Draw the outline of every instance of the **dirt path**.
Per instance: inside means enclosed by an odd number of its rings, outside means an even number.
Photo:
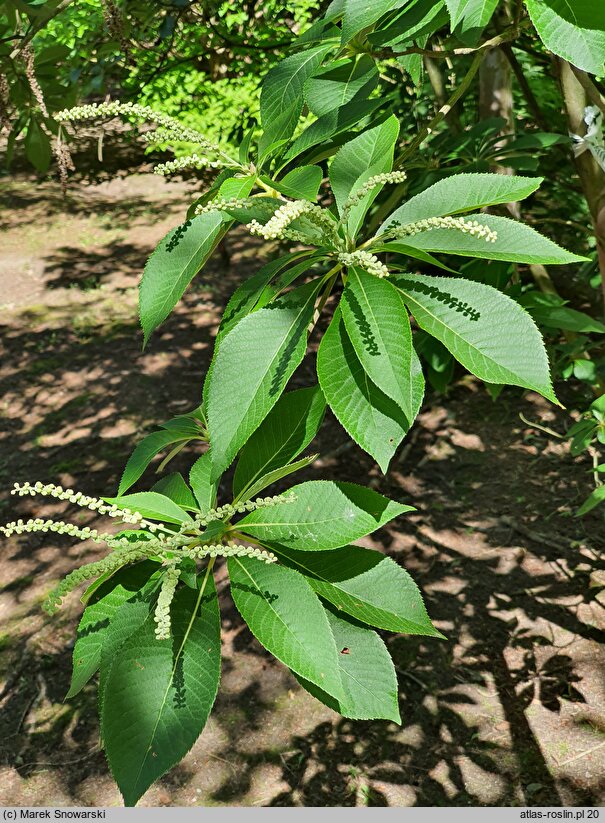
[[[374,488],[417,505],[418,512],[379,532],[373,544],[406,565],[425,593],[428,609],[449,642],[387,636],[399,672],[403,725],[345,721],[304,693],[286,670],[267,655],[241,624],[227,596],[223,596],[224,658],[221,690],[209,725],[184,761],[145,795],[142,805],[600,805],[605,799],[605,594],[603,590],[605,529],[600,514],[577,520],[572,513],[589,490],[588,462],[568,457],[566,446],[519,421],[518,412],[563,432],[565,417],[535,395],[508,390],[496,405],[474,381],[462,380],[447,399],[430,397],[413,434],[386,479],[330,419],[319,434],[322,459],[307,475],[357,480],[367,474]],[[136,312],[136,287],[143,262],[161,236],[181,219],[192,186],[140,174],[94,185],[75,184],[64,202],[54,184],[37,184],[27,177],[3,184],[0,271],[0,520],[32,514],[31,501],[16,501],[6,493],[15,480],[57,481],[93,494],[112,493],[128,453],[142,435],[173,414],[196,407],[222,306],[240,278],[255,266],[262,251],[243,235],[231,241],[232,265],[226,270],[218,258],[142,354]],[[46,618],[39,605],[51,586],[77,563],[94,559],[96,547],[33,537],[2,543],[0,574],[0,805],[116,805],[121,801],[98,746],[94,685],[64,704],[79,603],[73,596],[55,619]],[[58,514],[62,507],[48,504],[38,514]],[[300,378],[309,378],[312,363],[305,363]],[[187,466],[180,456],[174,469]]]

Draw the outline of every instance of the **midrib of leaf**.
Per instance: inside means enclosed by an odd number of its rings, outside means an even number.
[[[306,567],[303,562],[297,561],[292,561],[288,554],[284,555],[290,562],[294,562],[299,568],[304,569],[307,574],[312,578],[328,584],[338,588],[337,583],[342,581],[331,581],[324,577],[319,573]],[[271,546],[271,551],[277,554],[282,554],[277,546]],[[372,604],[368,601],[364,601],[371,606]],[[373,606],[374,609],[379,607]],[[360,596],[359,599],[364,600]],[[346,591],[345,594],[349,594]]]
[[[348,89],[351,84],[352,79],[355,73],[359,61],[355,61],[351,69],[350,74],[345,84],[342,92],[341,101],[340,105],[336,107],[339,108],[345,104],[345,100]]]
[[[573,8],[571,4],[566,0],[560,0],[565,5],[574,21],[574,26],[579,29],[585,28],[579,24]]]
[[[274,523],[268,522],[255,522],[246,523],[242,522],[242,527],[245,531],[246,526],[254,526],[256,527],[261,526],[265,527],[280,526],[296,526],[300,527],[301,525],[308,526],[333,522],[342,520],[340,517],[333,517],[325,519],[319,520],[284,522],[278,522]]]
[[[299,568],[304,570],[311,579],[315,579],[332,586],[338,590],[344,595],[355,599],[362,602],[370,608],[380,612],[398,617],[396,613],[382,607],[376,605],[357,592],[353,594],[344,589],[339,587],[337,583],[342,583],[347,581],[333,581],[329,580],[319,573],[314,570],[307,568],[303,563],[298,560],[294,561],[286,554],[285,556],[289,562],[293,562]],[[278,555],[283,553],[281,553],[278,546],[271,545],[271,551]],[[419,625],[418,621],[405,618],[399,618],[405,620],[409,624],[416,623]],[[369,569],[357,576],[362,576],[373,569]],[[322,597],[321,593],[317,593],[319,597]]]
[[[354,62],[351,68],[350,73],[346,81],[340,85],[344,86],[343,87],[341,99],[341,103],[336,105],[336,109],[340,108],[344,103],[347,91],[350,84],[356,68],[356,63]],[[308,78],[311,79],[316,79],[319,83],[323,78],[319,77],[317,78]],[[331,112],[325,112],[321,115],[319,115],[318,119],[326,114]],[[330,82],[329,80],[324,82]]]
[[[357,65],[357,61],[354,61],[348,78],[346,82],[342,91],[341,100],[339,107],[343,105],[345,100],[346,94],[348,90],[349,85],[351,84],[351,80],[354,74]]]
[[[291,322],[278,347],[274,352],[270,361],[262,371],[257,381],[254,385],[254,390],[251,396],[251,400],[246,407],[246,413],[242,415],[237,427],[230,437],[229,444],[229,449],[231,449],[231,445],[238,436],[242,427],[246,422],[246,417],[253,403],[263,382],[271,371],[293,329],[297,323],[301,315],[306,309],[310,300],[315,299],[316,289],[306,302],[301,306],[299,311],[293,317]],[[223,461],[225,458],[224,454],[229,454],[229,450],[223,449]],[[229,464],[234,460],[235,454],[230,459]],[[235,331],[236,327],[229,331]],[[318,283],[317,288],[320,288]]]
[[[304,657],[308,658],[309,656],[306,648],[277,611],[273,607],[271,602],[264,597],[261,589],[256,582],[256,581],[249,572],[243,565],[236,555],[230,558],[235,561],[245,573],[250,580],[256,590],[261,596],[269,608],[274,614],[278,620],[286,630],[289,636],[294,639],[298,647],[304,651]]]
[[[380,324],[374,312],[371,302],[368,297],[361,278],[357,277],[356,280],[364,296],[368,310],[375,323],[375,327],[380,337],[384,351],[388,353],[388,348],[385,343],[383,335],[381,333]],[[394,370],[390,359],[387,354],[386,358],[389,370],[398,388],[401,389],[397,376]],[[397,292],[395,290],[395,296],[398,296]],[[396,400],[394,397],[390,399]]]
[[[484,12],[490,1],[491,0],[483,0],[479,8],[479,20],[482,20]],[[463,5],[462,9],[462,13],[457,20],[455,25],[459,25],[458,24],[465,16],[465,8]]]
[[[307,65],[307,64],[321,53],[322,49],[311,49],[309,55],[306,60],[300,64],[296,70],[291,74],[288,80],[283,87],[282,93],[280,98],[275,98],[279,100],[278,108],[284,107],[284,101],[290,86],[297,79],[298,75]],[[323,52],[329,50],[330,46],[324,46]]]
[[[175,657],[173,668],[163,698],[162,703],[158,712],[156,722],[151,735],[148,747],[141,761],[134,785],[138,785],[139,780],[150,751],[151,751],[155,737],[174,678],[176,672],[177,666],[192,628],[199,609],[208,579],[215,561],[215,558],[210,558],[195,606],[181,644]]]
[[[378,411],[371,401],[372,392],[370,387],[374,385],[365,371],[360,360],[359,362],[361,369],[362,373],[371,414],[372,420],[375,428],[378,429],[378,423],[376,417]]]
[[[360,681],[353,675],[341,665],[339,664],[338,668],[343,674],[345,676],[351,679],[361,687],[372,697],[378,699],[380,698],[380,694],[371,690],[366,684]]]
[[[192,253],[188,261],[182,268],[181,273],[172,283],[171,287],[164,293],[165,297],[161,303],[162,309],[164,313],[166,305],[171,302],[171,296],[176,291],[178,291],[179,284],[182,279],[182,272],[186,269],[188,269],[191,265],[194,259],[199,252],[199,246]],[[220,228],[220,223],[213,229],[211,229],[208,236],[214,231]],[[208,253],[210,254],[212,250]]]
[[[253,401],[268,373],[270,373],[283,348],[285,342],[292,332],[292,330],[296,325],[300,317],[305,311],[310,300],[315,298],[316,291],[301,307],[299,311],[293,318],[289,326],[287,331],[267,366],[267,367],[263,372],[255,386],[253,397]],[[238,427],[238,432],[240,427],[245,421],[245,415]],[[249,409],[251,404],[247,404]]]
[[[452,335],[479,354],[481,358],[493,364],[504,372],[513,379],[515,386],[518,377],[505,366],[503,366],[492,358],[486,355],[474,344],[464,338],[442,319],[433,314],[430,310],[418,302],[411,295],[408,299],[412,302],[432,318],[437,323],[443,326],[450,331]],[[408,296],[409,293],[399,289]],[[484,382],[494,382],[485,380]]]

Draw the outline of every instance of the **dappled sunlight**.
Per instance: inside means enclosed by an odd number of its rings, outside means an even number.
[[[571,515],[589,489],[589,458],[570,458],[567,445],[522,422],[516,413],[562,431],[564,415],[531,393],[495,405],[478,384],[465,378],[445,399],[432,396],[384,478],[329,414],[316,441],[321,456],[300,479],[370,480],[372,488],[418,508],[362,541],[402,563],[424,592],[429,613],[448,641],[382,633],[397,668],[402,723],[345,720],[315,700],[251,637],[227,594],[226,569],[219,560],[217,578],[223,625],[223,676],[216,707],[205,730],[184,760],[146,793],[141,805],[392,806],[431,805],[597,805],[605,800],[605,686],[605,620],[603,522],[596,514],[578,520]],[[171,416],[197,407],[222,308],[236,285],[270,250],[241,232],[229,239],[229,266],[218,252],[204,274],[142,352],[135,288],[146,249],[179,217],[185,186],[147,177],[129,190],[128,178],[118,181],[125,196],[117,203],[112,185],[81,187],[73,197],[88,198],[97,214],[106,200],[116,207],[103,213],[120,222],[134,208],[135,226],[116,253],[115,239],[91,250],[62,244],[44,255],[43,296],[2,313],[0,515],[3,521],[33,515],[67,517],[64,503],[10,497],[13,481],[53,481],[93,494],[113,494],[126,458],[139,439]],[[41,612],[42,601],[59,578],[75,566],[100,557],[98,545],[36,534],[3,542],[0,572],[1,801],[9,805],[117,805],[121,800],[99,747],[95,683],[67,702],[75,626],[83,607],[74,593],[52,620]],[[314,381],[313,352],[293,375],[294,388]],[[172,191],[168,213],[137,211],[144,191],[156,205]],[[22,213],[42,209],[50,183],[41,196],[19,192]],[[194,450],[177,455],[170,466],[187,473]],[[68,287],[95,271],[104,286]],[[75,512],[78,525],[99,525],[94,512]],[[140,488],[155,481],[156,460],[143,476]],[[140,235],[148,217],[153,218],[153,238]],[[50,209],[57,216],[63,207],[58,199]],[[18,217],[12,227],[19,232],[26,221]],[[39,260],[36,244],[26,253]]]

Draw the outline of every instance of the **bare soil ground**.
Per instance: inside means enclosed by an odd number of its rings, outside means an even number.
[[[605,659],[604,524],[599,512],[579,520],[572,515],[590,489],[589,460],[570,458],[566,444],[522,422],[517,413],[563,432],[567,415],[532,394],[508,389],[496,404],[474,380],[462,379],[446,397],[429,396],[413,433],[385,478],[331,418],[323,426],[318,445],[323,455],[307,477],[365,478],[380,491],[415,504],[419,510],[367,541],[404,564],[424,591],[429,611],[448,642],[390,635],[386,638],[399,671],[402,723],[345,721],[304,693],[285,669],[264,652],[238,618],[227,594],[223,594],[224,662],[220,694],[208,726],[185,760],[145,794],[141,805],[275,805],[280,806],[601,805],[605,799]],[[110,182],[74,183],[65,201],[56,184],[19,176],[2,185],[0,284],[0,520],[33,514],[33,499],[17,501],[7,493],[15,480],[55,481],[91,494],[112,494],[129,452],[141,436],[168,417],[197,406],[221,309],[240,278],[253,271],[267,250],[241,234],[230,240],[231,266],[216,258],[143,353],[136,311],[136,287],[144,261],[160,237],[181,220],[194,184],[166,181],[139,172]],[[56,618],[47,618],[39,607],[47,591],[75,565],[96,558],[96,546],[33,536],[3,542],[0,554],[0,805],[118,805],[121,800],[99,747],[94,682],[72,701],[63,702],[69,683],[73,637],[81,606],[74,595]],[[311,358],[298,372],[301,383],[312,378]],[[36,515],[62,514],[61,505],[46,504]],[[187,467],[185,455],[177,457],[174,469]]]

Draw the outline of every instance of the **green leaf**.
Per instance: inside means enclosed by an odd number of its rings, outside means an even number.
[[[187,415],[179,415],[159,425],[163,429],[172,431],[184,437],[201,437],[203,432],[200,423],[204,421],[199,408]]]
[[[372,245],[372,253],[385,252],[392,254],[402,254],[409,258],[420,260],[432,266],[451,273],[455,273],[454,269],[451,268],[427,252],[408,246],[403,241],[396,241],[382,244]],[[390,263],[389,268],[396,270],[397,267]]]
[[[433,625],[427,613],[420,591],[408,573],[392,559],[384,556],[381,552],[357,546],[345,546],[334,551],[316,552],[304,552],[271,544],[271,550],[285,563],[303,574],[316,593],[342,611],[371,626],[390,631],[409,634],[439,637],[444,637]]]
[[[368,41],[375,46],[385,46],[392,47],[396,45],[416,44],[421,47],[425,46],[428,38],[434,35],[440,27],[445,26],[448,22],[448,15],[443,0],[415,0],[393,18],[386,28],[379,28],[367,36]],[[412,54],[406,56],[421,59],[420,55]],[[396,61],[401,63],[406,57],[399,57]],[[419,68],[423,65],[420,59]]]
[[[208,406],[208,392],[210,384],[210,374],[216,360],[216,353],[223,337],[246,316],[272,302],[279,293],[323,258],[323,254],[314,253],[314,249],[310,249],[288,254],[263,266],[255,275],[247,280],[236,290],[227,304],[216,338],[214,349],[214,356],[204,382],[203,393],[203,405],[206,410]],[[275,283],[270,283],[289,263],[302,257],[306,259],[285,271]]]
[[[304,104],[303,89],[305,81],[315,73],[323,58],[333,46],[325,43],[291,55],[282,60],[269,71],[263,81],[260,99],[261,122],[265,133],[270,128],[274,140],[290,136],[293,132]],[[291,114],[286,122],[274,133],[276,122],[283,118],[286,112]]]
[[[253,311],[267,286],[274,277],[291,263],[299,259],[313,254],[313,250],[306,250],[302,252],[296,252],[285,255],[264,265],[257,273],[243,282],[235,291],[226,306],[217,335],[217,343],[244,317]],[[309,261],[307,265],[311,266],[313,262]]]
[[[290,106],[285,109],[274,119],[268,122],[258,141],[258,165],[261,169],[267,160],[279,155],[288,142],[288,140],[295,130],[300,117],[302,108],[299,100],[295,100]]]
[[[414,511],[412,507],[392,501],[376,492],[355,484],[329,481],[309,481],[289,489],[296,497],[295,501],[255,510],[237,523],[238,529],[263,541],[276,542],[289,547],[307,551],[327,550],[337,548],[371,533],[405,512]]]
[[[359,95],[367,96],[376,86],[378,81],[378,72],[373,59],[366,55],[362,55],[357,58],[338,61],[330,63],[313,76],[307,80],[304,86],[304,97],[308,107],[318,118],[349,103]]]
[[[398,687],[395,669],[387,648],[379,636],[373,631],[336,615],[330,610],[326,608],[326,614],[338,651],[338,669],[344,692],[344,700],[337,700],[314,684],[296,675],[302,686],[320,701],[340,714],[351,719],[385,719],[401,723],[398,705]]]
[[[319,454],[314,454],[275,469],[263,475],[244,491],[239,497],[240,500],[249,500],[253,498],[270,485],[306,467],[315,461],[319,456]]]
[[[451,20],[451,28],[454,29],[459,26],[462,33],[466,32],[471,29],[483,29],[489,22],[498,4],[499,0],[445,0]]]
[[[539,187],[544,178],[532,178],[499,174],[479,173],[475,174],[456,174],[441,180],[413,197],[393,212],[384,222],[377,233],[382,234],[394,225],[403,225],[427,218],[453,215],[475,210],[490,205],[519,201],[527,197]]]
[[[501,260],[531,264],[564,264],[588,260],[587,258],[567,251],[526,225],[511,219],[487,214],[472,214],[467,217],[497,232],[497,240],[493,242],[453,229],[439,228],[404,237],[404,241],[406,245],[427,251],[494,260]]]
[[[551,328],[568,330],[580,333],[597,333],[601,334],[605,333],[605,325],[599,321],[582,312],[562,306],[542,306],[528,309],[537,324]]]
[[[276,189],[287,196],[296,199],[305,199],[315,203],[323,177],[323,173],[321,167],[317,166],[302,166],[292,170],[288,173],[279,181],[270,181],[270,184]]]
[[[419,86],[423,76],[424,66],[423,68],[422,56],[419,54],[409,54],[397,58],[397,62],[407,73],[415,86]]]
[[[320,344],[317,360],[317,372],[321,388],[327,401],[338,420],[356,443],[376,460],[383,472],[387,471],[390,460],[413,422],[406,417],[402,410],[371,381],[357,357],[346,331],[339,307]],[[413,384],[418,392],[418,406],[421,402],[423,382],[422,372],[417,356],[412,355]]]
[[[216,697],[220,674],[220,619],[216,591],[211,575],[207,580],[200,607],[199,597],[203,593],[184,588],[177,592],[171,610],[173,639],[158,641],[154,634],[155,624],[151,615],[117,652],[107,676],[101,719],[101,733],[112,773],[128,806],[133,806],[153,782],[182,759],[202,731]]]
[[[190,510],[198,510],[198,505],[196,500],[181,474],[177,472],[173,472],[160,479],[152,488],[151,491],[158,492],[169,498],[180,507]]]
[[[52,151],[49,137],[42,129],[37,120],[32,117],[29,121],[24,143],[26,156],[29,161],[35,168],[38,172],[43,173],[49,168],[52,155]]]
[[[223,217],[223,221],[228,220],[225,215],[233,219],[242,223],[247,223],[254,219],[264,223],[271,217],[277,208],[281,205],[281,201],[274,197],[258,195],[249,199],[248,203],[242,206],[231,206],[227,208],[222,204],[220,213]]]
[[[422,373],[412,373],[412,362],[414,355],[411,330],[407,311],[401,295],[387,280],[378,278],[358,268],[350,268],[341,304],[342,315],[347,333],[359,360],[371,381],[400,407],[408,421],[413,421],[419,410],[423,395]]]
[[[325,260],[325,252],[319,251],[296,265],[286,269],[279,274],[263,291],[256,306],[256,309],[264,308],[273,302],[281,293],[285,293],[289,286],[297,279],[307,272],[316,265],[321,265]],[[293,220],[293,224],[297,222]]]
[[[299,135],[285,154],[285,160],[291,160],[316,145],[323,144],[332,138],[354,127],[371,114],[383,104],[380,98],[368,100],[356,98],[345,106],[334,110],[324,115],[310,125]]]
[[[216,479],[231,463],[237,453],[260,424],[277,401],[290,377],[303,358],[306,350],[307,328],[312,318],[319,281],[313,281],[276,300],[269,308],[263,308],[244,318],[222,339],[209,374],[207,396],[208,423],[213,459],[212,481]]]
[[[274,564],[266,564],[250,558],[229,557],[228,565],[232,597],[237,609],[258,641],[279,660],[291,669],[338,699],[342,699],[344,694],[339,674],[336,645],[325,612],[313,590],[302,576],[293,570]]]
[[[164,572],[157,570],[146,585],[134,596],[124,602],[117,610],[112,617],[108,631],[104,633],[101,651],[99,686],[98,695],[100,712],[102,712],[107,677],[116,655],[118,651],[131,636],[136,633],[143,624],[150,616],[151,605]]]
[[[571,427],[566,434],[566,437],[571,439],[570,448],[570,453],[573,457],[577,456],[587,449],[592,442],[596,432],[597,424],[594,420],[588,420],[584,419],[579,421]]]
[[[212,456],[209,449],[196,460],[190,470],[189,477],[189,482],[203,515],[210,509],[215,507],[218,481],[211,482],[212,460]]]
[[[361,31],[374,25],[383,15],[404,5],[408,0],[375,0],[371,4],[365,0],[345,0],[344,4],[342,24],[341,45],[345,45]]]
[[[41,49],[35,56],[35,64],[36,68],[43,66],[45,64],[53,64],[53,69],[55,64],[65,59],[70,54],[71,50],[68,46],[61,44],[55,44]]]
[[[101,652],[104,640],[111,629],[111,621],[120,607],[138,593],[157,569],[157,564],[149,562],[139,564],[122,568],[96,590],[93,602],[88,605],[83,614],[78,627],[73,654],[73,670],[71,684],[65,699],[73,697],[79,692],[99,668],[101,661]]]
[[[246,486],[251,486],[264,475],[288,463],[299,455],[314,438],[322,422],[325,410],[325,400],[318,386],[284,393],[279,399],[273,409],[247,442],[238,461],[233,482],[233,493],[237,496]]]
[[[602,3],[591,0],[525,0],[525,4],[535,29],[546,48],[583,70],[596,75],[602,75],[605,61],[605,7]]]
[[[576,513],[576,516],[582,516],[586,514],[596,507],[601,502],[605,501],[605,485],[601,485],[595,489],[587,499],[583,503]]]
[[[221,199],[234,199],[247,197],[253,189],[256,182],[256,174],[250,176],[238,177],[236,176],[226,179],[221,185],[218,191],[218,197]]]
[[[193,278],[200,270],[214,249],[226,229],[223,223],[223,214],[216,212],[211,212],[197,216],[174,229],[165,236],[147,262],[140,285],[139,298],[140,319],[146,343],[151,334],[168,316]]]
[[[168,497],[156,492],[141,492],[128,495],[124,495],[113,498],[107,497],[101,499],[110,504],[114,504],[123,509],[127,508],[133,511],[138,511],[144,518],[177,524],[190,519],[189,515]]]
[[[405,301],[419,326],[442,343],[465,368],[486,382],[510,384],[534,390],[553,402],[557,403],[551,384],[548,359],[541,336],[531,317],[516,302],[492,287],[476,282],[455,278],[447,278],[416,275],[408,277],[395,275],[390,280],[401,292]]]
[[[336,154],[331,164],[329,174],[332,188],[338,209],[341,214],[348,197],[359,189],[371,177],[377,174],[390,171],[392,167],[394,147],[399,131],[399,123],[395,117],[391,116],[378,126],[363,132],[341,147]],[[365,214],[380,191],[382,187],[377,185],[350,210],[348,221],[349,231],[354,236]]]
[[[170,430],[165,430],[152,433],[139,442],[128,460],[121,479],[118,491],[119,496],[123,495],[142,475],[155,456],[169,445],[180,442],[185,443],[192,437]]]
[[[595,362],[581,357],[573,361],[573,373],[576,378],[585,382],[592,383],[597,380],[597,370]]]

